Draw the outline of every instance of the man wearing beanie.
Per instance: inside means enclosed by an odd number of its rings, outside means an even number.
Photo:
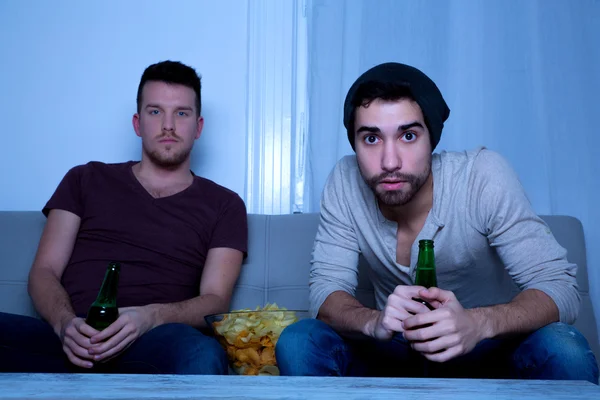
[[[302,320],[284,330],[275,350],[282,375],[307,375],[496,378],[583,380],[598,383],[598,365],[585,338],[571,325],[577,316],[580,302],[575,279],[576,269],[544,223],[533,210],[514,171],[499,154],[481,147],[471,151],[434,153],[450,111],[435,83],[417,68],[398,63],[383,63],[363,73],[350,88],[344,103],[344,124],[356,155],[343,157],[331,172],[322,195],[320,223],[315,240],[310,278],[310,309],[315,319]],[[423,239],[434,239],[438,287],[427,289],[414,285],[419,240]],[[365,307],[355,298],[360,254],[375,291],[376,310]],[[432,304],[432,310],[412,298],[421,298]],[[520,290],[515,297],[515,284]]]

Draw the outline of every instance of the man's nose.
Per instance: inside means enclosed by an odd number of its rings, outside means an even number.
[[[162,125],[162,129],[165,131],[173,131],[175,127],[174,120],[173,116],[166,114],[165,115],[163,118]]]
[[[386,143],[384,147],[382,156],[381,165],[382,169],[386,171],[396,171],[402,167],[402,162],[400,153],[394,144],[395,143]]]

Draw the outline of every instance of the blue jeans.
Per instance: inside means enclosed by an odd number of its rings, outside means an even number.
[[[330,376],[424,377],[533,379],[584,380],[598,384],[598,364],[584,336],[572,326],[561,323],[553,323],[526,336],[508,340],[483,340],[469,353],[443,363],[430,362],[412,348],[401,334],[396,334],[391,341],[380,341],[369,339],[344,339],[325,323],[315,319],[306,319],[289,326],[282,332],[276,347],[276,355],[281,375]]]
[[[159,326],[151,330],[132,343],[130,347],[117,357],[105,363],[98,363],[91,369],[77,367],[70,362],[63,351],[61,342],[49,324],[36,318],[0,312],[0,372],[37,372],[58,373],[75,372],[79,373],[94,372],[100,373],[169,374],[228,374],[228,366],[225,352],[217,341],[189,325],[172,323]]]

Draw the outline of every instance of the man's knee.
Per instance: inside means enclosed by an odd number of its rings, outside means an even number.
[[[200,374],[223,375],[228,374],[228,363],[225,351],[216,339],[200,334],[204,337],[195,337],[190,339],[188,346],[183,347],[189,350],[185,351],[186,356],[182,355],[178,363],[178,367],[176,373],[185,374]]]
[[[340,369],[331,357],[345,345],[344,340],[328,325],[321,321],[314,319],[305,319],[291,325],[284,329],[278,341],[275,349],[277,362],[282,375],[333,375],[331,371]]]
[[[152,342],[151,346],[140,351],[151,351],[152,347],[160,346],[161,350],[152,355],[157,359],[149,363],[155,367],[157,373],[180,374],[199,374],[222,375],[228,373],[228,366],[225,352],[217,340],[188,325],[182,324],[167,324],[158,327],[148,333]]]
[[[598,384],[598,364],[586,339],[575,327],[562,323],[552,323],[531,334],[522,344],[518,354],[521,370],[541,370],[539,378],[552,379],[584,379]]]
[[[175,361],[175,373],[182,374],[202,374],[223,375],[228,373],[228,368],[226,354],[222,347],[215,338],[205,335],[194,328],[185,325],[180,327],[181,333],[181,339],[174,338],[175,343],[174,354],[178,355]]]
[[[550,358],[556,359],[567,364],[587,359],[589,354],[593,356],[589,344],[583,335],[574,327],[570,325],[562,323],[552,323],[531,334],[527,341],[531,342],[530,346],[535,349],[540,353],[546,355]]]
[[[303,354],[313,348],[319,348],[326,345],[324,342],[330,342],[332,337],[339,337],[331,327],[320,320],[312,319],[305,319],[297,322],[285,328],[279,337],[275,351],[283,356],[288,353],[297,354]]]
[[[0,372],[67,372],[70,365],[62,349],[62,343],[49,324],[39,319],[21,315],[0,312]]]

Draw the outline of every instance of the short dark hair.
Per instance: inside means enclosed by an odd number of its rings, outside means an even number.
[[[149,81],[157,81],[172,84],[180,84],[193,89],[196,95],[196,105],[198,116],[201,115],[201,78],[194,69],[180,62],[172,61],[167,60],[150,65],[144,71],[139,84],[137,94],[137,113],[141,112],[142,100],[142,93],[144,85]]]
[[[349,112],[348,125],[348,136],[352,135],[354,138],[356,108],[360,107],[367,107],[373,100],[380,99],[384,101],[396,101],[406,99],[415,100],[408,85],[400,83],[373,81],[368,81],[361,84],[354,93],[350,101],[352,108]]]

